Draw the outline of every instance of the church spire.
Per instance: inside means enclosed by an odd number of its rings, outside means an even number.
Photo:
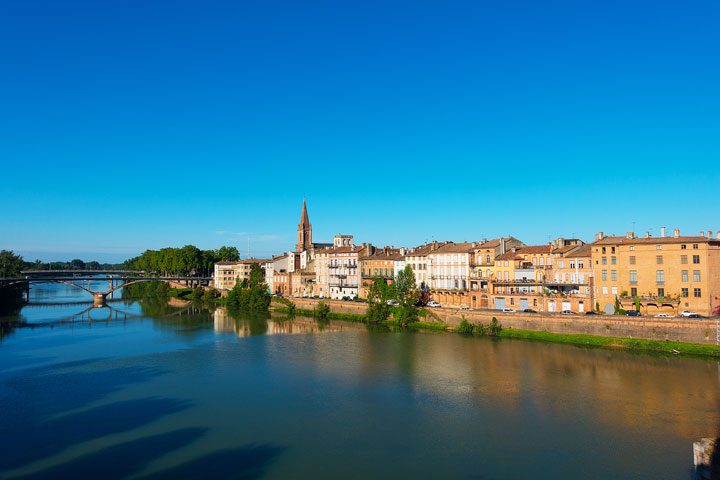
[[[307,212],[306,201],[304,197],[303,202],[301,217],[300,224],[302,226],[306,225],[309,226],[310,224],[308,214]]]
[[[312,227],[310,223],[305,199],[303,199],[303,204],[300,222],[298,225],[298,242],[296,247],[296,251],[300,252],[313,249],[312,240]]]

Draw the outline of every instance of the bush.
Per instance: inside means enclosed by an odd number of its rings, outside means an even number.
[[[489,335],[494,336],[498,336],[502,330],[502,326],[501,325],[498,321],[496,317],[492,317],[491,323],[489,329]]]
[[[330,312],[330,308],[327,304],[323,302],[319,302],[313,310],[313,318],[320,320],[327,320]]]
[[[474,326],[470,323],[464,318],[463,318],[456,330],[456,332],[462,335],[472,335],[474,330]]]

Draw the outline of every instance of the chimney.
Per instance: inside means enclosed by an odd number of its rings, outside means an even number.
[[[634,237],[634,232],[630,231],[629,230],[626,234],[626,238],[631,239],[635,238]]]
[[[501,255],[506,253],[506,239],[501,237],[500,242],[500,253]]]
[[[661,231],[660,237],[663,238],[666,236],[666,227],[664,226],[662,226],[660,231]]]
[[[604,238],[604,232],[600,231],[601,232],[596,233],[595,238],[596,241],[598,241]]]
[[[712,230],[708,230],[707,232],[707,236],[708,238],[712,238]]]
[[[680,232],[679,228],[675,228],[673,232],[673,236],[676,238],[678,238],[680,236]]]
[[[649,231],[646,231],[645,236],[645,238],[651,238],[651,235]]]
[[[705,237],[705,233],[704,231],[700,231],[700,236]]]
[[[720,239],[720,230],[718,230],[716,236],[717,239]]]

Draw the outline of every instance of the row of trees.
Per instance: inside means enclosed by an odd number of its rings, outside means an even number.
[[[389,285],[383,278],[376,278],[368,291],[368,309],[365,318],[371,323],[378,323],[386,321],[391,313],[400,326],[406,326],[418,320],[418,311],[416,304],[419,299],[419,295],[414,274],[410,267],[406,266],[404,270],[399,272],[394,283]]]
[[[118,269],[121,265],[117,264],[103,263],[92,261],[86,262],[80,259],[75,259],[68,261],[45,262],[38,260],[31,262],[25,261],[22,256],[16,255],[13,251],[3,250],[0,253],[0,277],[8,277],[19,276],[21,271],[26,270],[101,270]]]
[[[217,250],[202,250],[193,245],[187,245],[180,248],[165,248],[158,250],[147,250],[140,255],[125,262],[124,267],[129,270],[140,270],[159,273],[165,275],[175,275],[186,276],[191,275],[208,276],[212,273],[215,263],[221,261],[234,261],[239,260],[239,253],[236,247],[224,246]]]

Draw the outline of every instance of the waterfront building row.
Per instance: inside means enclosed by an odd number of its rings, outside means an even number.
[[[597,234],[593,244],[577,239],[558,238],[544,245],[528,245],[511,236],[473,242],[433,242],[411,248],[377,247],[367,243],[356,245],[352,235],[336,235],[331,243],[313,243],[307,207],[304,201],[295,249],[277,257],[218,263],[215,268],[216,288],[227,289],[248,276],[250,263],[258,263],[263,267],[270,292],[282,295],[343,299],[366,298],[371,284],[378,277],[391,284],[400,270],[408,266],[413,270],[418,288],[444,307],[506,309],[583,313],[594,309],[613,314],[618,306],[624,310],[638,309],[643,313],[676,315],[685,309],[704,315],[711,315],[720,306],[720,233],[704,232],[697,236],[681,236],[678,229],[668,236],[662,228],[659,238],[646,233],[641,239],[631,231],[622,236]]]

